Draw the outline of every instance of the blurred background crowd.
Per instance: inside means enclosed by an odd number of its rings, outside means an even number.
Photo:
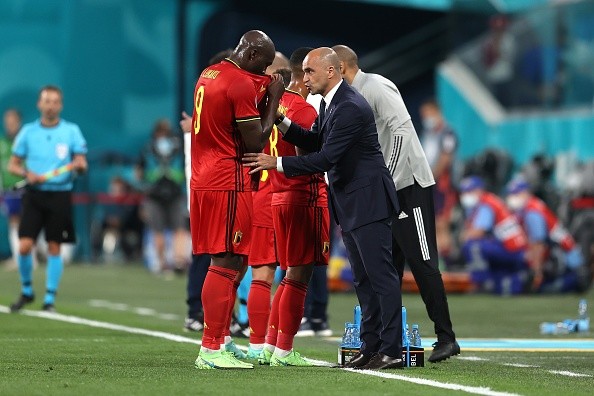
[[[272,8],[270,1],[194,0],[109,0],[45,2],[30,0],[4,0],[0,5],[0,66],[0,107],[4,115],[0,148],[2,199],[0,222],[0,257],[9,269],[14,267],[10,243],[19,214],[11,205],[12,187],[17,180],[5,171],[11,143],[22,122],[29,122],[37,116],[35,105],[38,89],[49,82],[64,89],[64,117],[79,124],[88,142],[89,172],[75,181],[76,244],[65,249],[69,260],[90,263],[109,262],[144,263],[151,272],[184,271],[190,259],[191,247],[185,192],[183,141],[178,123],[182,111],[190,112],[195,79],[214,54],[233,45],[244,31],[255,28],[265,31],[274,41],[278,51],[289,55],[296,47],[347,44],[359,54],[361,69],[390,78],[400,89],[437,180],[435,199],[437,234],[446,289],[452,292],[486,291],[500,294],[583,291],[590,286],[594,264],[594,0],[478,0],[304,1]],[[329,278],[330,290],[349,290],[352,277],[338,233],[333,239]],[[510,247],[503,225],[511,218],[525,242]],[[322,21],[331,10],[338,17]],[[404,288],[415,289],[405,276]]]

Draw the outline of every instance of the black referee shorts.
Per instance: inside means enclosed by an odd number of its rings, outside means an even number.
[[[75,243],[75,236],[72,218],[72,196],[70,191],[44,191],[32,189],[27,189],[22,198],[22,214],[19,227],[19,238],[31,238],[35,241],[43,228],[47,242],[66,243]]]

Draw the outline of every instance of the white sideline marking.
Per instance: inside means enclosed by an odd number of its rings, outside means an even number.
[[[107,322],[96,321],[74,316],[41,311],[21,310],[20,314],[28,316],[37,317],[70,323],[84,325],[92,327],[114,330],[135,334],[143,335],[170,340],[171,341],[182,343],[188,343],[197,345],[201,345],[201,341],[190,338],[160,331],[155,331],[127,326],[114,324]],[[11,313],[8,307],[0,305],[0,312],[7,313]]]
[[[567,376],[572,377],[591,377],[591,375],[586,374],[576,373],[568,371],[562,371],[552,370],[548,370],[549,373]]]
[[[88,302],[91,307],[98,308],[103,308],[111,310],[120,311],[126,311],[134,313],[141,316],[151,316],[166,320],[174,321],[182,319],[179,315],[171,313],[160,313],[155,310],[151,308],[139,307],[132,307],[127,304],[114,302],[98,299],[92,299],[88,301]]]
[[[87,319],[75,316],[40,311],[22,310],[19,314],[33,317],[37,317],[98,328],[113,330],[159,338],[181,343],[187,343],[197,345],[201,345],[201,341],[190,338],[160,331],[156,331],[105,322]],[[517,394],[494,391],[489,388],[468,386],[450,383],[443,383],[437,381],[367,370],[362,370],[342,369],[344,370],[366,375],[398,380],[445,389],[458,390],[474,394],[490,396],[517,396]],[[332,366],[334,364],[324,361],[308,359],[311,363],[327,366]],[[5,313],[11,313],[8,307],[0,305],[0,312]],[[244,347],[239,348],[243,350],[248,350]]]
[[[369,370],[362,370],[344,369],[348,371],[384,378],[400,380],[417,384],[430,386],[445,389],[462,391],[464,392],[482,395],[493,396],[516,396],[519,394],[495,391],[487,387],[478,387],[468,386],[450,383],[444,383],[432,380],[412,377]]]
[[[553,374],[568,376],[571,377],[592,377],[592,375],[572,372],[571,371],[547,370],[546,371]],[[537,365],[533,365],[516,363],[499,363],[504,366],[523,368],[539,368],[542,366]],[[471,356],[464,356],[462,357],[457,357],[457,359],[472,361],[490,361],[490,359]]]

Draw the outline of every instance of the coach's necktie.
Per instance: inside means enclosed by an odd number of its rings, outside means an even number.
[[[319,126],[321,127],[323,123],[325,115],[326,107],[326,103],[324,99],[322,99],[320,103],[319,114]]]

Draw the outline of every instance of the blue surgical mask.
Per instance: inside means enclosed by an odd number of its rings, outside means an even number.
[[[156,153],[160,155],[160,156],[167,157],[171,155],[174,149],[173,143],[170,138],[166,137],[160,137],[156,139],[155,146]]]
[[[475,207],[479,202],[480,198],[478,194],[474,193],[465,193],[460,196],[460,202],[462,206],[466,209],[470,209]]]

